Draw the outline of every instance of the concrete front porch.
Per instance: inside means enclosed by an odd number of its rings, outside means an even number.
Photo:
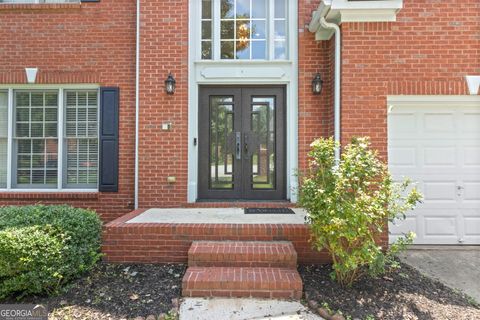
[[[242,208],[164,208],[160,209],[142,209],[131,212],[109,223],[104,227],[102,249],[106,260],[110,262],[155,263],[188,263],[188,251],[193,241],[291,241],[298,255],[299,264],[316,263],[323,263],[328,261],[327,255],[313,250],[309,242],[310,238],[308,227],[305,223],[305,213],[302,209],[294,208],[295,214],[244,214]]]

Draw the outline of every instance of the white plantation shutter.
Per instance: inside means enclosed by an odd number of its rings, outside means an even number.
[[[91,91],[66,91],[66,98],[65,125],[66,172],[66,179],[67,187],[82,187],[97,186],[98,178],[98,93],[95,89]]]
[[[17,187],[56,187],[58,174],[58,92],[54,91],[17,91],[15,94],[15,117],[14,138],[16,154],[16,176],[15,183]]]
[[[8,92],[0,92],[0,188],[7,188],[7,162],[8,124]]]

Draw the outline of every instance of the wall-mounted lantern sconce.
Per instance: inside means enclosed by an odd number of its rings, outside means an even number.
[[[323,85],[323,81],[319,73],[317,73],[312,81],[312,92],[317,95],[321,94]]]
[[[173,94],[175,93],[176,85],[176,81],[170,72],[166,80],[165,81],[165,89],[167,94]]]

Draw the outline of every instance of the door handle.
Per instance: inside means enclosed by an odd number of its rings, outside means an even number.
[[[244,139],[244,149],[246,155],[248,152],[248,137],[246,133],[245,132]]]
[[[240,132],[236,132],[236,145],[235,149],[236,157],[237,160],[241,160],[241,134]]]

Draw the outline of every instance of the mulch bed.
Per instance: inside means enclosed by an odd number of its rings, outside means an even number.
[[[457,291],[451,289],[439,282],[424,276],[408,265],[402,264],[399,271],[378,279],[364,278],[350,288],[343,288],[330,279],[331,265],[317,266],[301,266],[299,270],[304,282],[305,298],[309,305],[314,308],[325,306],[333,312],[341,311],[346,319],[419,319],[423,320],[436,319],[468,320],[475,319],[480,319],[480,309],[473,299]],[[473,282],[479,279],[472,279]]]
[[[181,281],[186,267],[182,265],[114,264],[100,263],[90,273],[68,285],[58,296],[50,297],[28,297],[20,301],[13,300],[5,301],[0,301],[0,303],[31,303],[48,305],[49,313],[49,319],[96,319],[100,320],[109,319],[115,320],[120,319],[132,319],[138,317],[156,319],[161,315],[169,314],[173,315],[178,307],[179,300],[181,293]]]

